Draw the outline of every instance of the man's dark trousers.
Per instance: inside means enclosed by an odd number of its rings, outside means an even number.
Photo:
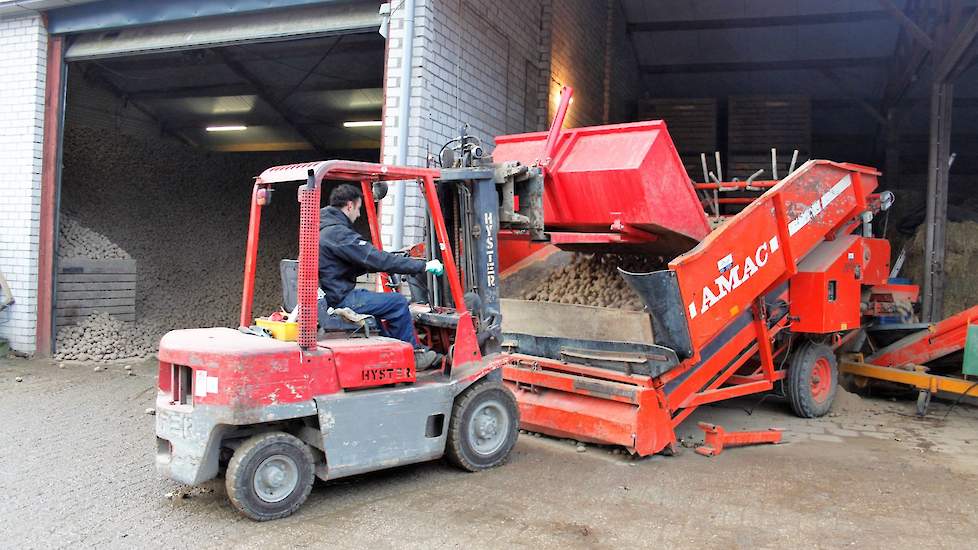
[[[356,313],[374,316],[387,322],[386,330],[381,323],[381,334],[393,338],[409,343],[416,349],[420,347],[414,332],[412,317],[408,305],[408,301],[402,294],[395,292],[382,293],[369,291],[362,289],[353,289],[341,302],[338,307],[351,309]]]

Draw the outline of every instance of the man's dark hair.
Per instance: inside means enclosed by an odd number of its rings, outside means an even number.
[[[332,191],[329,196],[329,205],[338,208],[342,208],[349,203],[358,199],[362,201],[363,197],[361,190],[354,186],[349,184],[341,184]]]

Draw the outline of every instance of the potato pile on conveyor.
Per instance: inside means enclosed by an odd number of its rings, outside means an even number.
[[[630,272],[648,272],[662,269],[666,263],[661,257],[642,255],[600,255],[576,254],[569,264],[555,269],[542,278],[536,287],[524,292],[522,299],[529,300],[607,307],[636,311],[643,310],[643,303],[618,272],[618,267]]]

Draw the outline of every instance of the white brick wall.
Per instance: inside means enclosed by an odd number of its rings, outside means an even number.
[[[567,116],[566,127],[588,126],[626,121],[632,116],[641,85],[637,58],[625,28],[625,19],[619,0],[562,0],[553,3],[550,58],[551,84],[549,107],[552,116],[557,104],[556,99],[561,86],[568,85],[575,89],[574,103]]]
[[[459,126],[468,122],[472,134],[486,141],[487,151],[493,148],[493,136],[545,129],[549,125],[557,93],[562,85],[575,86],[575,102],[568,116],[567,127],[582,126],[627,120],[640,86],[636,57],[624,29],[624,19],[619,0],[416,0],[411,104],[407,164],[424,166],[427,152],[436,153],[442,144],[457,135]],[[402,2],[391,2],[396,10],[392,13],[387,74],[383,162],[397,161],[398,114],[404,31]],[[424,210],[416,185],[408,184],[404,243],[409,244],[423,239]],[[381,222],[384,241],[390,246],[393,224],[393,192],[385,201]],[[611,55],[606,56],[607,44],[612,45]]]
[[[39,16],[0,19],[0,109],[3,113],[0,125],[0,267],[11,286],[16,303],[0,314],[0,337],[9,340],[13,349],[27,353],[35,352],[35,334],[37,314],[37,286],[42,142],[47,35]]]
[[[551,81],[550,107],[552,113],[556,105],[557,94],[561,86],[568,85],[574,88],[574,103],[567,115],[566,122],[567,128],[602,124],[604,100],[605,55],[607,8],[606,1],[584,0],[564,0],[553,2],[553,12],[551,54]]]
[[[491,2],[472,0],[417,0],[412,63],[412,102],[409,120],[408,165],[424,166],[427,152],[436,153],[443,143],[457,136],[459,127],[466,122],[471,126],[470,133],[483,139],[489,151],[493,148],[492,138],[498,135],[542,129],[541,87],[546,80],[547,68],[541,61],[550,47],[540,31],[546,0],[499,0]],[[402,3],[391,2],[396,9],[392,12],[386,90],[387,97],[383,162],[397,161],[398,113],[404,31]],[[407,184],[404,243],[409,244],[423,239],[424,208],[416,185]],[[384,242],[390,245],[393,222],[393,197],[393,193],[385,200],[382,221]]]

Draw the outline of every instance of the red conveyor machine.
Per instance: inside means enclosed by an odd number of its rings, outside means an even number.
[[[675,448],[677,426],[700,405],[771,390],[783,380],[793,409],[804,416],[818,416],[829,409],[838,375],[834,353],[862,323],[864,290],[887,296],[890,250],[888,240],[872,237],[865,220],[880,209],[877,170],[863,166],[812,159],[778,182],[711,232],[705,213],[662,120],[560,131],[560,115],[551,132],[498,137],[493,162],[516,161],[545,168],[544,219],[549,243],[563,249],[594,252],[623,251],[674,256],[665,270],[652,273],[621,273],[643,299],[652,321],[655,346],[638,356],[593,353],[589,360],[543,357],[513,349],[503,376],[517,396],[524,429],[596,443],[621,445],[642,456]],[[500,242],[520,243],[521,234],[502,234]],[[610,363],[640,365],[644,368],[605,368]],[[533,248],[517,243],[525,254]]]

